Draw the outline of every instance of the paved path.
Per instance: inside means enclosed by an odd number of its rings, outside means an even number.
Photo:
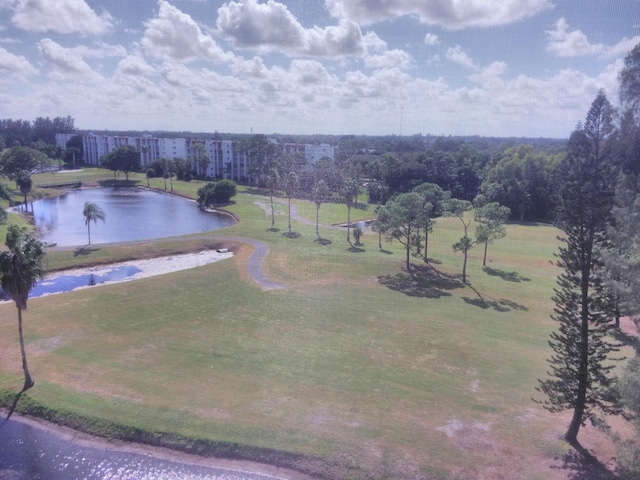
[[[261,241],[245,237],[227,236],[214,236],[211,238],[227,241],[246,243],[252,245],[255,250],[249,257],[247,263],[247,270],[252,279],[264,290],[274,290],[287,288],[286,285],[270,280],[265,274],[262,268],[262,264],[268,250],[267,244]]]

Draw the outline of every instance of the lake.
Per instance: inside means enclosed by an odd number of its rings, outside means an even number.
[[[74,439],[65,437],[19,422],[10,420],[4,424],[0,417],[0,478],[15,480],[254,480],[283,480],[284,477],[199,465],[187,464],[153,456],[81,444]]]
[[[235,220],[230,215],[202,211],[195,202],[173,195],[136,188],[94,188],[74,190],[55,198],[38,200],[32,203],[35,226],[38,232],[39,239],[46,243],[54,243],[60,246],[73,246],[86,245],[88,241],[87,227],[84,222],[83,210],[85,201],[97,204],[106,214],[106,222],[91,223],[91,244],[97,244],[123,242],[175,236],[215,230],[234,224]]]

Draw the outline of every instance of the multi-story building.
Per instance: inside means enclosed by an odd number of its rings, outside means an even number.
[[[245,153],[238,151],[235,141],[227,140],[214,140],[156,137],[149,135],[139,137],[87,134],[83,136],[83,160],[85,164],[98,166],[102,156],[122,146],[129,145],[134,147],[140,152],[142,165],[145,169],[154,160],[161,158],[190,160],[194,171],[201,170],[194,160],[193,149],[194,144],[203,144],[210,161],[207,168],[207,176],[213,178],[229,178],[243,182],[251,180],[248,174],[249,168],[248,159]],[[323,157],[334,158],[334,147],[326,144],[315,145],[286,143],[278,145],[284,153],[298,153],[305,157],[306,164],[311,164]],[[55,143],[64,147],[71,136],[67,134],[57,134]]]

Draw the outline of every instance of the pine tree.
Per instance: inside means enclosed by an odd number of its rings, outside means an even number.
[[[564,271],[559,275],[553,299],[556,305],[552,318],[559,323],[559,329],[551,335],[550,345],[554,352],[549,361],[551,368],[549,379],[541,380],[538,389],[548,397],[542,404],[549,410],[555,412],[572,409],[573,417],[564,438],[572,444],[577,444],[577,436],[580,428],[588,420],[595,421],[599,412],[607,414],[619,412],[619,408],[611,374],[612,366],[606,362],[610,353],[617,350],[618,346],[608,340],[607,333],[614,309],[611,295],[605,285],[601,253],[607,246],[606,226],[612,210],[615,175],[607,156],[607,141],[612,132],[612,108],[604,92],[600,90],[586,117],[585,125],[574,131],[569,140],[566,158],[559,167],[558,208],[556,214],[557,225],[565,232],[565,242],[558,255],[558,264]]]

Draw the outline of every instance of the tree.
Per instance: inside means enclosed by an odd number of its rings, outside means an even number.
[[[199,205],[205,208],[210,206],[212,204],[216,205],[228,203],[232,197],[236,195],[236,185],[234,181],[228,179],[224,179],[216,182],[208,182],[197,191],[198,197],[197,201]]]
[[[412,191],[421,195],[423,203],[424,215],[425,222],[422,228],[425,232],[424,257],[424,261],[428,263],[428,247],[429,233],[432,232],[436,217],[442,215],[445,202],[450,199],[451,193],[442,189],[439,185],[425,182],[415,187]]]
[[[31,176],[29,172],[25,170],[22,170],[17,173],[15,178],[16,184],[21,192],[24,196],[24,204],[26,209],[27,203],[27,195],[31,192],[33,183]]]
[[[29,172],[42,164],[46,163],[48,159],[46,155],[39,151],[28,147],[16,146],[4,151],[0,157],[1,173],[11,179],[15,179],[16,175],[22,170]]]
[[[277,151],[277,147],[263,134],[256,134],[243,139],[238,144],[238,151],[246,155],[249,163],[248,168],[248,173],[252,181],[258,185],[262,185],[263,178],[268,175],[273,166]]]
[[[125,145],[115,149],[101,158],[101,164],[114,172],[114,179],[116,171],[122,171],[125,175],[127,182],[129,173],[133,171],[140,171],[142,167],[141,163],[140,152],[134,147],[130,145]]]
[[[424,218],[423,201],[421,196],[414,192],[410,192],[397,195],[380,208],[378,218],[377,229],[396,239],[405,246],[406,254],[406,268],[408,272],[411,268],[410,259],[410,253],[411,249],[415,244],[416,232],[424,222]]]
[[[213,199],[214,203],[218,205],[222,204],[226,204],[230,202],[231,198],[235,196],[237,192],[236,184],[233,180],[227,179],[216,181],[213,190]]]
[[[276,193],[277,189],[280,184],[280,174],[278,170],[274,165],[269,171],[266,177],[266,186],[269,191],[271,211],[271,230],[274,230],[275,226],[275,210],[274,205],[273,198]]]
[[[0,199],[9,202],[11,201],[11,194],[4,184],[0,184]],[[1,207],[0,208],[0,223],[3,223],[7,221],[8,215],[5,209]]]
[[[554,353],[549,360],[550,367],[549,378],[539,382],[538,390],[547,396],[542,405],[551,412],[573,410],[573,415],[564,438],[573,445],[577,444],[578,431],[587,419],[596,421],[600,412],[607,414],[620,412],[610,373],[615,366],[607,362],[610,353],[618,349],[607,337],[608,323],[614,312],[611,296],[603,279],[601,250],[607,247],[606,229],[613,203],[613,174],[610,161],[605,153],[612,126],[611,122],[612,110],[604,92],[600,91],[591,106],[584,125],[572,133],[567,146],[567,155],[558,168],[558,179],[563,186],[558,191],[556,223],[565,233],[565,242],[558,254],[558,264],[563,270],[558,278],[554,296],[555,306],[553,318],[559,323],[559,329],[551,334],[550,345]]]
[[[205,145],[201,143],[195,143],[192,147],[192,154],[194,162],[204,180],[207,176],[207,172],[210,162],[210,158],[205,149]]]
[[[469,218],[465,219],[465,213],[473,208],[470,201],[453,198],[444,203],[445,215],[450,216],[454,216],[458,218],[462,224],[464,229],[464,235],[453,245],[453,249],[455,252],[459,251],[463,252],[463,259],[462,279],[463,283],[466,283],[466,270],[468,259],[468,253],[475,243],[468,235],[468,229],[473,219]]]
[[[484,243],[483,266],[486,266],[486,260],[487,256],[488,244],[496,240],[506,236],[506,231],[505,224],[511,213],[510,209],[495,202],[490,202],[483,205],[476,205],[474,220],[479,223],[476,228],[476,243]]]
[[[292,231],[291,226],[291,199],[296,193],[299,187],[299,182],[298,177],[296,173],[292,171],[282,177],[282,186],[288,200],[288,232],[290,235]]]
[[[353,205],[357,196],[359,189],[359,185],[354,179],[348,178],[344,182],[341,188],[341,193],[347,207],[347,242],[351,245],[350,232],[351,225],[350,216],[350,212]]]
[[[40,278],[44,277],[45,270],[43,265],[46,254],[44,244],[36,239],[26,228],[15,225],[10,225],[7,231],[5,246],[9,247],[7,251],[0,252],[0,271],[2,275],[1,284],[2,288],[14,301],[18,310],[18,328],[24,378],[23,392],[32,387],[34,383],[29,371],[27,361],[23,335],[23,325],[22,312],[27,309],[27,301],[31,290]]]
[[[620,91],[620,99],[623,106],[632,110],[636,118],[640,117],[640,42],[628,53],[624,60],[624,66],[619,75]]]
[[[104,211],[97,204],[90,202],[85,202],[84,206],[83,213],[85,224],[88,229],[88,244],[91,245],[90,225],[92,221],[97,224],[97,220],[106,221],[106,215]]]
[[[320,239],[319,232],[319,211],[321,206],[327,199],[329,195],[329,188],[324,180],[319,180],[315,183],[312,194],[312,199],[316,207],[316,235],[318,239]]]
[[[633,419],[635,429],[635,433],[634,437],[619,444],[617,449],[616,468],[617,472],[621,478],[629,480],[640,480],[640,357],[637,356],[630,360],[627,366],[624,370],[619,383],[619,387],[622,403]]]

